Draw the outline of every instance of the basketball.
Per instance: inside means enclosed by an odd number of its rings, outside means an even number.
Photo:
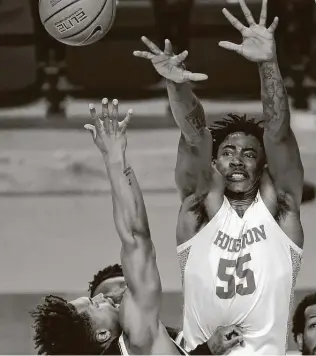
[[[39,14],[42,23],[48,33],[57,40],[67,45],[76,46],[82,46],[94,43],[101,39],[110,29],[114,21],[116,13],[116,0],[39,0]]]

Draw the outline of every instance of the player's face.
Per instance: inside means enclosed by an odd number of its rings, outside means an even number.
[[[303,339],[303,348],[302,350],[303,354],[308,355],[316,355],[316,305],[313,305],[306,308],[305,313],[305,325]]]
[[[101,330],[106,330],[110,331],[112,335],[118,336],[120,332],[119,318],[118,309],[112,299],[101,294],[99,294],[92,298],[82,297],[77,299],[69,302],[74,305],[76,309],[79,314],[85,313],[89,316],[92,321],[93,328],[95,333],[97,333]]]
[[[245,193],[251,190],[255,186],[259,179],[262,172],[264,159],[264,151],[258,139],[252,135],[248,135],[242,132],[237,132],[229,135],[219,147],[216,165],[217,169],[225,178],[226,189],[235,193]]]
[[[116,277],[110,278],[105,280],[98,285],[94,292],[93,297],[101,293],[106,296],[111,298],[114,302],[114,303],[119,305],[120,304],[127,287],[126,285],[125,278],[122,276],[118,276]]]

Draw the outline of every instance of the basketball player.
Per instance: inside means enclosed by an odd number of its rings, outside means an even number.
[[[110,297],[117,306],[119,306],[122,300],[126,288],[126,284],[121,264],[114,264],[106,267],[98,272],[89,283],[89,287],[90,297],[92,298],[101,293],[106,297]],[[236,337],[242,336],[242,330],[237,326],[233,325],[231,326],[218,328],[208,341],[204,344],[199,346],[189,354],[202,355],[208,354],[219,355],[224,354],[237,343]],[[184,341],[182,332],[173,328],[165,326],[170,337],[178,344],[182,345]]]
[[[125,155],[127,140],[125,132],[132,113],[130,110],[123,122],[118,122],[118,102],[114,99],[112,114],[110,118],[107,101],[105,98],[102,102],[102,121],[97,115],[94,107],[90,104],[90,111],[95,125],[85,125],[86,129],[92,133],[94,142],[102,154],[112,188],[113,211],[116,228],[122,243],[121,256],[122,264],[127,286],[119,309],[110,297],[100,294],[92,298],[81,297],[68,303],[57,299],[46,298],[45,304],[39,307],[36,316],[36,334],[35,339],[40,352],[51,354],[90,354],[93,349],[93,354],[108,353],[111,344],[115,343],[120,346],[122,354],[179,354],[176,345],[169,337],[165,328],[159,320],[161,296],[161,284],[156,262],[155,252],[151,238],[143,198],[131,166],[127,162]]]
[[[186,354],[170,337],[159,319],[161,300],[161,284],[156,262],[155,251],[150,234],[146,212],[142,195],[132,168],[126,161],[125,152],[127,143],[126,130],[132,113],[130,110],[124,121],[118,123],[118,102],[114,99],[111,117],[109,113],[107,100],[105,98],[102,102],[102,120],[97,116],[95,108],[91,104],[90,109],[94,125],[85,125],[86,129],[92,133],[94,142],[102,154],[112,188],[113,211],[116,228],[122,243],[121,256],[123,270],[127,285],[119,307],[112,298],[101,293],[92,298],[82,297],[69,302],[61,298],[52,296],[46,297],[44,303],[38,306],[32,315],[35,319],[35,342],[40,354],[124,354]],[[232,341],[239,343],[243,338],[239,336]]]
[[[184,295],[184,315],[183,330],[188,350],[193,349],[210,337],[219,325],[237,324],[244,327],[245,350],[237,346],[231,352],[236,355],[249,353],[268,354],[285,354],[287,341],[287,327],[296,277],[300,267],[303,243],[303,232],[300,219],[300,210],[303,181],[303,169],[297,143],[290,126],[290,113],[287,95],[278,66],[274,37],[278,19],[274,19],[270,27],[266,27],[267,0],[263,0],[262,9],[258,25],[243,0],[238,0],[249,25],[245,26],[224,8],[223,14],[244,37],[241,45],[224,42],[218,43],[222,47],[234,51],[251,61],[257,63],[261,82],[264,128],[253,120],[233,114],[215,123],[210,130],[206,129],[203,108],[191,90],[189,81],[206,79],[202,74],[191,73],[183,68],[182,64],[188,52],[175,56],[167,39],[164,53],[148,39],[142,38],[152,52],[134,52],[134,55],[150,59],[158,72],[167,79],[167,88],[172,111],[181,132],[175,176],[182,202],[178,220],[177,233],[178,254],[182,271]]]
[[[294,338],[297,344],[299,349],[303,355],[316,355],[316,292],[307,296],[300,302],[295,311],[293,318],[293,325],[292,329]]]

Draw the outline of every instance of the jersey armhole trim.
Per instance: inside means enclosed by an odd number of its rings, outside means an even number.
[[[181,347],[180,343],[177,342],[171,338],[170,338],[175,345],[176,348],[181,351],[183,355],[190,355]],[[177,340],[179,336],[178,336],[176,340]]]
[[[118,342],[119,340],[119,347],[122,355],[125,356],[129,356],[124,340],[123,336],[123,332],[120,336]]]

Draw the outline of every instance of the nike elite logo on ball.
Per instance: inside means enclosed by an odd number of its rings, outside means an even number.
[[[85,13],[83,9],[80,9],[67,18],[57,23],[55,23],[55,25],[57,29],[60,33],[63,33],[73,28],[81,22],[87,19],[87,15]]]
[[[102,39],[111,28],[115,19],[117,5],[115,0],[39,0],[39,12],[42,23],[49,34],[57,40],[65,44],[75,46],[82,46],[94,43]]]

